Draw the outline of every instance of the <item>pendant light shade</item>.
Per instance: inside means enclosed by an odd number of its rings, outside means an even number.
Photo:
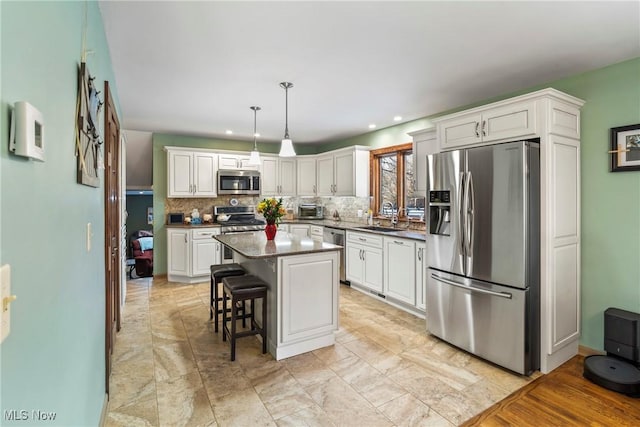
[[[280,86],[285,89],[285,132],[284,137],[282,141],[279,156],[282,157],[292,157],[296,155],[292,142],[289,136],[288,129],[288,89],[294,86],[289,82],[281,82]]]
[[[256,129],[257,115],[257,111],[261,110],[261,108],[257,106],[251,106],[250,108],[254,113],[254,134],[253,132],[254,140],[254,144],[253,151],[251,151],[250,157],[248,163],[250,165],[260,165],[261,162],[259,153],[257,149],[257,135]]]

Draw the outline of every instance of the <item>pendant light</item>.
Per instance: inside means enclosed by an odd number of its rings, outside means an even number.
[[[250,158],[248,162],[249,165],[260,165],[261,162],[259,153],[257,149],[257,141],[256,139],[258,135],[256,131],[257,111],[262,109],[258,106],[251,106],[250,108],[254,113],[254,134],[253,132],[254,140],[254,144],[253,151],[251,151]]]
[[[282,140],[281,147],[279,155],[281,157],[292,157],[296,156],[292,141],[289,136],[288,129],[288,89],[294,86],[289,82],[281,82],[279,86],[285,89],[285,130],[284,139]]]

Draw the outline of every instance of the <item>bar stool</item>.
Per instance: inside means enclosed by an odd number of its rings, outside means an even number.
[[[220,306],[221,299],[218,295],[218,284],[226,277],[241,276],[246,274],[246,270],[238,264],[234,263],[230,263],[228,264],[218,264],[210,266],[211,275],[210,304],[210,320],[213,319],[215,313],[215,332],[218,333],[218,322],[219,314],[224,312]],[[228,310],[224,304],[222,307]]]
[[[223,288],[223,306],[226,306],[229,296],[231,300],[231,316],[228,318],[223,314],[223,342],[229,336],[231,343],[231,361],[235,360],[236,339],[238,338],[260,334],[262,338],[262,353],[267,353],[267,284],[257,277],[250,275],[228,277],[222,278]],[[254,317],[255,309],[255,299],[262,298],[262,328],[258,327]],[[239,318],[250,318],[250,329],[246,331],[238,332],[236,323]],[[250,300],[250,313],[243,312],[240,316],[238,313],[238,303],[242,302]],[[231,320],[231,331],[227,325],[227,320]]]

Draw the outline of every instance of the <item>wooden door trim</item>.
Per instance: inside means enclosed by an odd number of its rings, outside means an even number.
[[[104,160],[105,164],[104,175],[104,237],[105,303],[105,389],[108,396],[109,392],[109,382],[111,371],[111,359],[115,338],[115,334],[120,328],[120,284],[121,278],[120,253],[120,226],[114,226],[114,222],[119,224],[120,209],[119,168],[119,161],[120,125],[108,81],[105,81],[105,110],[104,133]],[[111,237],[114,233],[118,236],[115,247],[117,263],[110,268],[112,261],[112,241]],[[115,126],[116,137],[113,141],[111,137],[112,126]],[[111,195],[116,194],[115,201]],[[115,167],[115,173],[111,172]],[[113,282],[117,285],[112,287]],[[116,204],[115,209],[112,203]]]

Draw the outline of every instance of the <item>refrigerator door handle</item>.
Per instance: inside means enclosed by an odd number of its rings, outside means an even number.
[[[459,214],[458,225],[458,237],[460,244],[460,253],[464,258],[465,252],[465,244],[464,231],[465,205],[466,207],[465,198],[465,194],[466,190],[465,185],[465,173],[460,171],[460,189],[458,197],[459,204],[458,207]]]
[[[472,173],[469,170],[467,177],[467,181],[465,189],[465,200],[467,205],[465,211],[466,215],[465,222],[465,251],[467,256],[471,257],[473,253],[472,249],[473,247],[474,225],[474,215],[475,203],[473,183]]]
[[[508,299],[512,299],[512,294],[504,292],[497,292],[465,285],[461,283],[451,280],[442,277],[435,274],[436,273],[431,273],[431,277],[435,280],[452,286],[479,293]]]

